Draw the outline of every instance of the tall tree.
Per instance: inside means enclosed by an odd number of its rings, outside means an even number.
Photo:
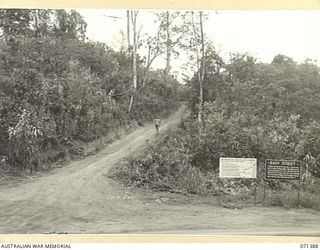
[[[56,10],[55,13],[55,18],[56,18],[54,26],[54,32],[56,36],[57,37],[63,39],[78,39],[85,40],[85,36],[87,25],[82,16],[77,12],[73,10],[72,9],[69,13],[65,10]]]
[[[134,95],[136,91],[137,85],[137,49],[138,45],[137,44],[138,40],[137,23],[137,18],[139,11],[137,10],[132,10],[131,13],[131,18],[133,33],[133,44],[132,57],[133,63],[132,67],[133,71],[133,89],[131,95],[128,111],[131,112],[132,107],[134,98]]]
[[[205,72],[205,46],[204,42],[203,23],[203,14],[201,10],[199,14],[200,35],[201,41],[200,39],[201,45],[201,59],[199,73],[198,72],[199,78],[199,106],[198,119],[199,123],[203,122],[202,121],[202,115],[203,97],[203,83]],[[200,125],[200,129],[202,126]]]
[[[166,77],[168,77],[171,67],[171,48],[170,31],[170,16],[169,11],[166,11],[166,44],[166,68],[165,73],[166,71]]]
[[[179,42],[180,48],[187,52],[188,56],[188,61],[186,66],[196,73],[198,88],[198,107],[197,118],[199,125],[199,134],[202,135],[202,126],[203,100],[203,84],[205,76],[206,66],[206,45],[208,42],[205,36],[204,31],[203,25],[205,20],[207,19],[207,15],[200,11],[199,12],[187,11],[181,15],[182,20],[182,24],[179,28],[180,36]]]
[[[53,12],[53,10],[47,9],[33,9],[30,14],[31,14],[32,27],[35,39],[36,38],[49,36],[52,31],[51,19]]]
[[[147,81],[150,69],[152,64],[157,57],[161,55],[165,52],[164,44],[162,40],[161,39],[161,34],[163,27],[164,22],[160,22],[157,32],[156,36],[154,37],[148,37],[146,42],[147,46],[147,56],[146,61],[145,72],[143,80],[142,85],[145,86]]]
[[[131,48],[130,35],[130,12],[131,11],[127,10],[127,42],[128,52],[129,56],[131,52]]]
[[[199,90],[198,114],[199,129],[200,135],[201,133],[202,114],[203,100],[203,83],[205,72],[205,45],[203,27],[203,13],[201,10],[200,12],[196,14],[193,11],[190,13],[191,17],[191,22],[193,41],[190,45],[194,47],[194,49],[196,56],[196,69],[198,78]]]
[[[165,58],[166,62],[165,71],[165,75],[167,78],[170,73],[171,67],[171,61],[172,55],[176,55],[178,51],[174,50],[177,43],[179,30],[177,24],[174,22],[179,19],[177,18],[180,16],[180,12],[174,12],[167,11],[163,12],[156,13],[157,17],[157,22],[159,22],[159,26],[160,42],[165,47],[165,51],[166,55]]]

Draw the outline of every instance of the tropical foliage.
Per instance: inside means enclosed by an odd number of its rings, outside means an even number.
[[[217,194],[223,192],[230,195],[243,191],[242,197],[253,195],[252,182],[247,180],[237,180],[223,181],[218,178],[219,157],[253,157],[258,159],[258,177],[264,177],[264,164],[266,159],[292,159],[301,160],[303,164],[303,178],[307,184],[301,188],[308,194],[312,193],[320,187],[316,184],[320,175],[320,105],[319,101],[320,93],[320,68],[310,60],[298,64],[290,58],[283,55],[277,55],[271,64],[261,63],[251,56],[247,54],[242,55],[238,54],[233,55],[229,62],[224,62],[212,48],[206,55],[206,72],[203,83],[204,92],[203,117],[201,124],[197,119],[199,92],[197,74],[188,82],[189,92],[188,100],[192,112],[189,118],[183,121],[178,129],[171,132],[157,145],[147,150],[143,159],[130,159],[122,165],[128,168],[125,179],[133,185],[151,186],[158,189],[164,185],[172,190],[182,189],[188,192]],[[297,183],[270,181],[267,188],[279,190],[286,190],[283,186],[298,189]],[[116,177],[122,179],[121,171]],[[203,133],[198,133],[200,125]],[[130,175],[130,171],[134,171],[135,175]],[[189,179],[183,183],[181,179]]]
[[[86,24],[80,14],[75,11],[55,10],[29,10],[1,9],[0,14],[0,25],[3,35],[0,46],[0,155],[8,164],[19,169],[34,170],[47,162],[49,158],[43,159],[45,152],[52,152],[49,161],[53,161],[67,154],[72,154],[72,145],[74,141],[88,142],[106,135],[135,121],[142,123],[152,119],[154,115],[167,115],[178,105],[177,92],[178,82],[172,78],[164,80],[162,71],[151,71],[147,82],[143,88],[140,79],[135,100],[131,113],[127,111],[131,94],[132,60],[130,55],[125,51],[117,52],[103,44],[91,42],[85,38]],[[138,62],[139,71],[144,72],[144,60],[142,56]],[[138,77],[143,78],[142,72]]]

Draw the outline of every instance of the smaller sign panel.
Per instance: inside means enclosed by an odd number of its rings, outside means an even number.
[[[301,176],[301,166],[300,161],[290,160],[266,160],[266,179],[277,179],[296,180],[300,180]]]
[[[257,159],[253,158],[220,158],[219,161],[219,177],[222,178],[256,178],[257,174]]]

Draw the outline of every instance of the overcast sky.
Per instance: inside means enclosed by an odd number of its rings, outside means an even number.
[[[213,42],[216,48],[224,59],[228,59],[230,53],[238,52],[243,53],[247,52],[253,55],[263,62],[271,62],[274,56],[281,53],[291,57],[296,61],[301,62],[307,58],[311,58],[320,62],[320,11],[219,11],[217,12],[209,12],[209,19],[205,24],[205,33]],[[87,36],[92,40],[104,42],[108,45],[117,48],[120,36],[120,30],[126,30],[126,10],[97,10],[83,9],[79,11],[84,17],[88,24],[87,31]],[[138,21],[139,25],[143,25],[143,32],[154,32],[155,28],[153,21],[154,15],[152,10],[141,10],[138,17]],[[176,70],[178,70],[180,62],[179,60],[174,63]],[[156,65],[161,65],[163,62],[158,61]],[[109,16],[121,17],[115,19]]]

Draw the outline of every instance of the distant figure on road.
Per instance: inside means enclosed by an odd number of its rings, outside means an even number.
[[[161,122],[159,118],[155,119],[154,120],[156,131],[156,133],[159,133],[159,129],[160,125]]]

